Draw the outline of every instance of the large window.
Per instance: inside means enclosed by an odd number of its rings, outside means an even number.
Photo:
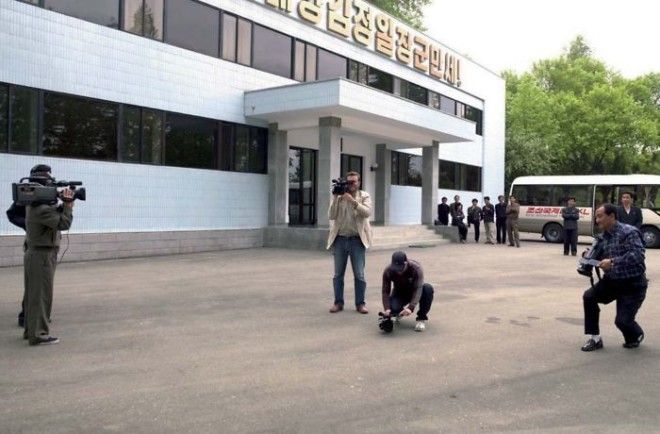
[[[48,9],[108,27],[118,28],[119,20],[119,0],[44,0],[44,7]]]
[[[317,78],[317,47],[308,44],[306,48],[306,76],[305,80],[309,82],[310,81],[315,81]]]
[[[104,160],[116,160],[117,126],[117,104],[95,100],[45,92],[44,97],[44,108],[43,155]]]
[[[162,40],[163,36],[163,0],[123,0],[123,11],[122,28],[132,33],[150,38]]]
[[[428,91],[423,87],[409,82],[405,80],[400,80],[400,95],[405,98],[415,102],[427,105],[428,101]]]
[[[482,115],[483,115],[481,110],[474,108],[470,106],[465,106],[465,118],[474,121],[476,124],[475,133],[482,136],[482,130],[483,124]]]
[[[237,29],[237,19],[235,16],[224,13],[222,15],[222,58],[234,62],[236,61],[236,51]]]
[[[241,172],[266,173],[267,169],[267,130],[264,129],[229,123],[222,123],[222,129],[219,162],[219,168],[222,170],[228,170]]]
[[[215,168],[214,152],[216,141],[218,122],[197,117],[168,113],[166,119],[166,135],[165,164],[175,166],[201,168]]]
[[[421,156],[393,151],[392,154],[392,179],[391,183],[394,185],[413,186],[422,186],[422,158]]]
[[[300,41],[296,40],[294,44],[294,65],[293,78],[298,81],[305,81],[305,43]]]
[[[381,71],[374,68],[369,67],[368,74],[368,79],[367,84],[372,87],[391,93],[393,92],[393,76],[390,74]]]
[[[317,47],[298,40],[296,40],[295,43],[294,73],[293,78],[299,81],[315,81],[317,76]]]
[[[158,164],[161,163],[162,157],[163,123],[163,112],[147,109],[142,109],[135,107],[125,107],[123,111],[123,116],[121,157],[120,161],[129,162]]]
[[[283,34],[255,24],[253,32],[253,53],[252,66],[258,69],[285,77],[291,77],[291,51],[292,38]]]
[[[319,48],[318,51],[318,62],[317,67],[318,71],[317,76],[318,80],[337,78],[345,78],[347,71],[347,62],[346,58]]]
[[[9,148],[11,152],[36,154],[38,150],[38,91],[34,89],[14,86],[10,95],[10,111],[11,115],[10,142]]]
[[[364,84],[368,84],[368,67],[361,63],[353,60],[349,60],[348,78],[353,81]]]
[[[4,152],[8,151],[8,109],[9,105],[8,101],[9,95],[9,89],[7,85],[0,84],[0,152]]]
[[[249,66],[251,65],[252,32],[252,23],[243,19],[238,19],[238,25],[237,58],[237,62]]]
[[[207,55],[218,56],[219,42],[219,10],[203,4],[189,0],[167,0],[166,31],[165,38],[166,42]]]
[[[455,115],[456,111],[455,105],[456,101],[450,98],[449,98],[442,95],[440,97],[440,110],[448,114]]]
[[[481,185],[482,167],[470,165],[443,160],[439,160],[439,188],[457,190],[474,191],[476,192],[481,191]]]

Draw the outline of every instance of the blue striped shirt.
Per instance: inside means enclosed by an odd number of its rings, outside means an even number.
[[[604,274],[611,279],[628,279],[638,277],[644,274],[646,269],[645,262],[645,250],[640,231],[636,228],[629,225],[616,222],[615,226],[609,231],[605,231],[603,235],[603,239],[605,243],[604,252],[604,258],[609,258],[613,260],[613,267]]]

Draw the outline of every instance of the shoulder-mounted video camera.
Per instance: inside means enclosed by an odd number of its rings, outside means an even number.
[[[596,236],[591,247],[587,249],[578,263],[577,271],[578,273],[587,277],[591,277],[594,269],[604,257],[605,251],[605,244],[602,236]]]
[[[332,179],[332,194],[335,195],[343,195],[343,194],[348,192],[349,190],[349,184],[347,180],[342,178]]]
[[[58,198],[66,202],[69,202],[77,199],[86,201],[86,192],[85,188],[75,188],[83,183],[78,181],[57,181],[51,177],[46,178],[40,177],[26,177],[20,179],[19,183],[12,183],[12,189],[13,201],[18,205],[26,206],[29,205],[52,204],[57,203]],[[60,188],[68,188],[74,191],[73,198],[69,199],[62,196]]]

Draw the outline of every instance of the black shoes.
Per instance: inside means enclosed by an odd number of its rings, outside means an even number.
[[[589,352],[604,348],[603,347],[603,342],[601,338],[597,343],[594,339],[589,339],[581,348],[582,351]]]
[[[642,333],[635,342],[627,342],[623,344],[623,347],[626,348],[631,349],[638,348],[643,340],[644,340],[644,334]]]
[[[50,345],[59,343],[59,338],[53,336],[43,335],[38,337],[34,340],[29,341],[29,345],[31,346],[42,345]]]

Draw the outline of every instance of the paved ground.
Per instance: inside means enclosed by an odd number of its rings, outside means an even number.
[[[51,347],[28,347],[15,324],[23,268],[0,268],[0,432],[278,432],[282,433],[353,432],[650,432],[660,432],[660,285],[660,250],[648,251],[651,288],[638,318],[648,335],[640,350],[623,350],[621,337],[613,324],[614,306],[605,306],[602,319],[605,350],[589,354],[578,351],[583,341],[581,295],[588,281],[575,273],[575,258],[561,256],[561,246],[526,241],[521,249],[470,244],[408,250],[411,258],[420,260],[437,291],[428,331],[416,334],[410,320],[392,335],[382,336],[375,323],[380,301],[380,273],[391,252],[373,252],[367,256],[368,304],[372,312],[365,316],[350,310],[334,315],[326,313],[331,301],[331,257],[325,253],[264,249],[61,265],[57,275],[53,330],[63,341]],[[349,278],[348,300],[353,293]]]

